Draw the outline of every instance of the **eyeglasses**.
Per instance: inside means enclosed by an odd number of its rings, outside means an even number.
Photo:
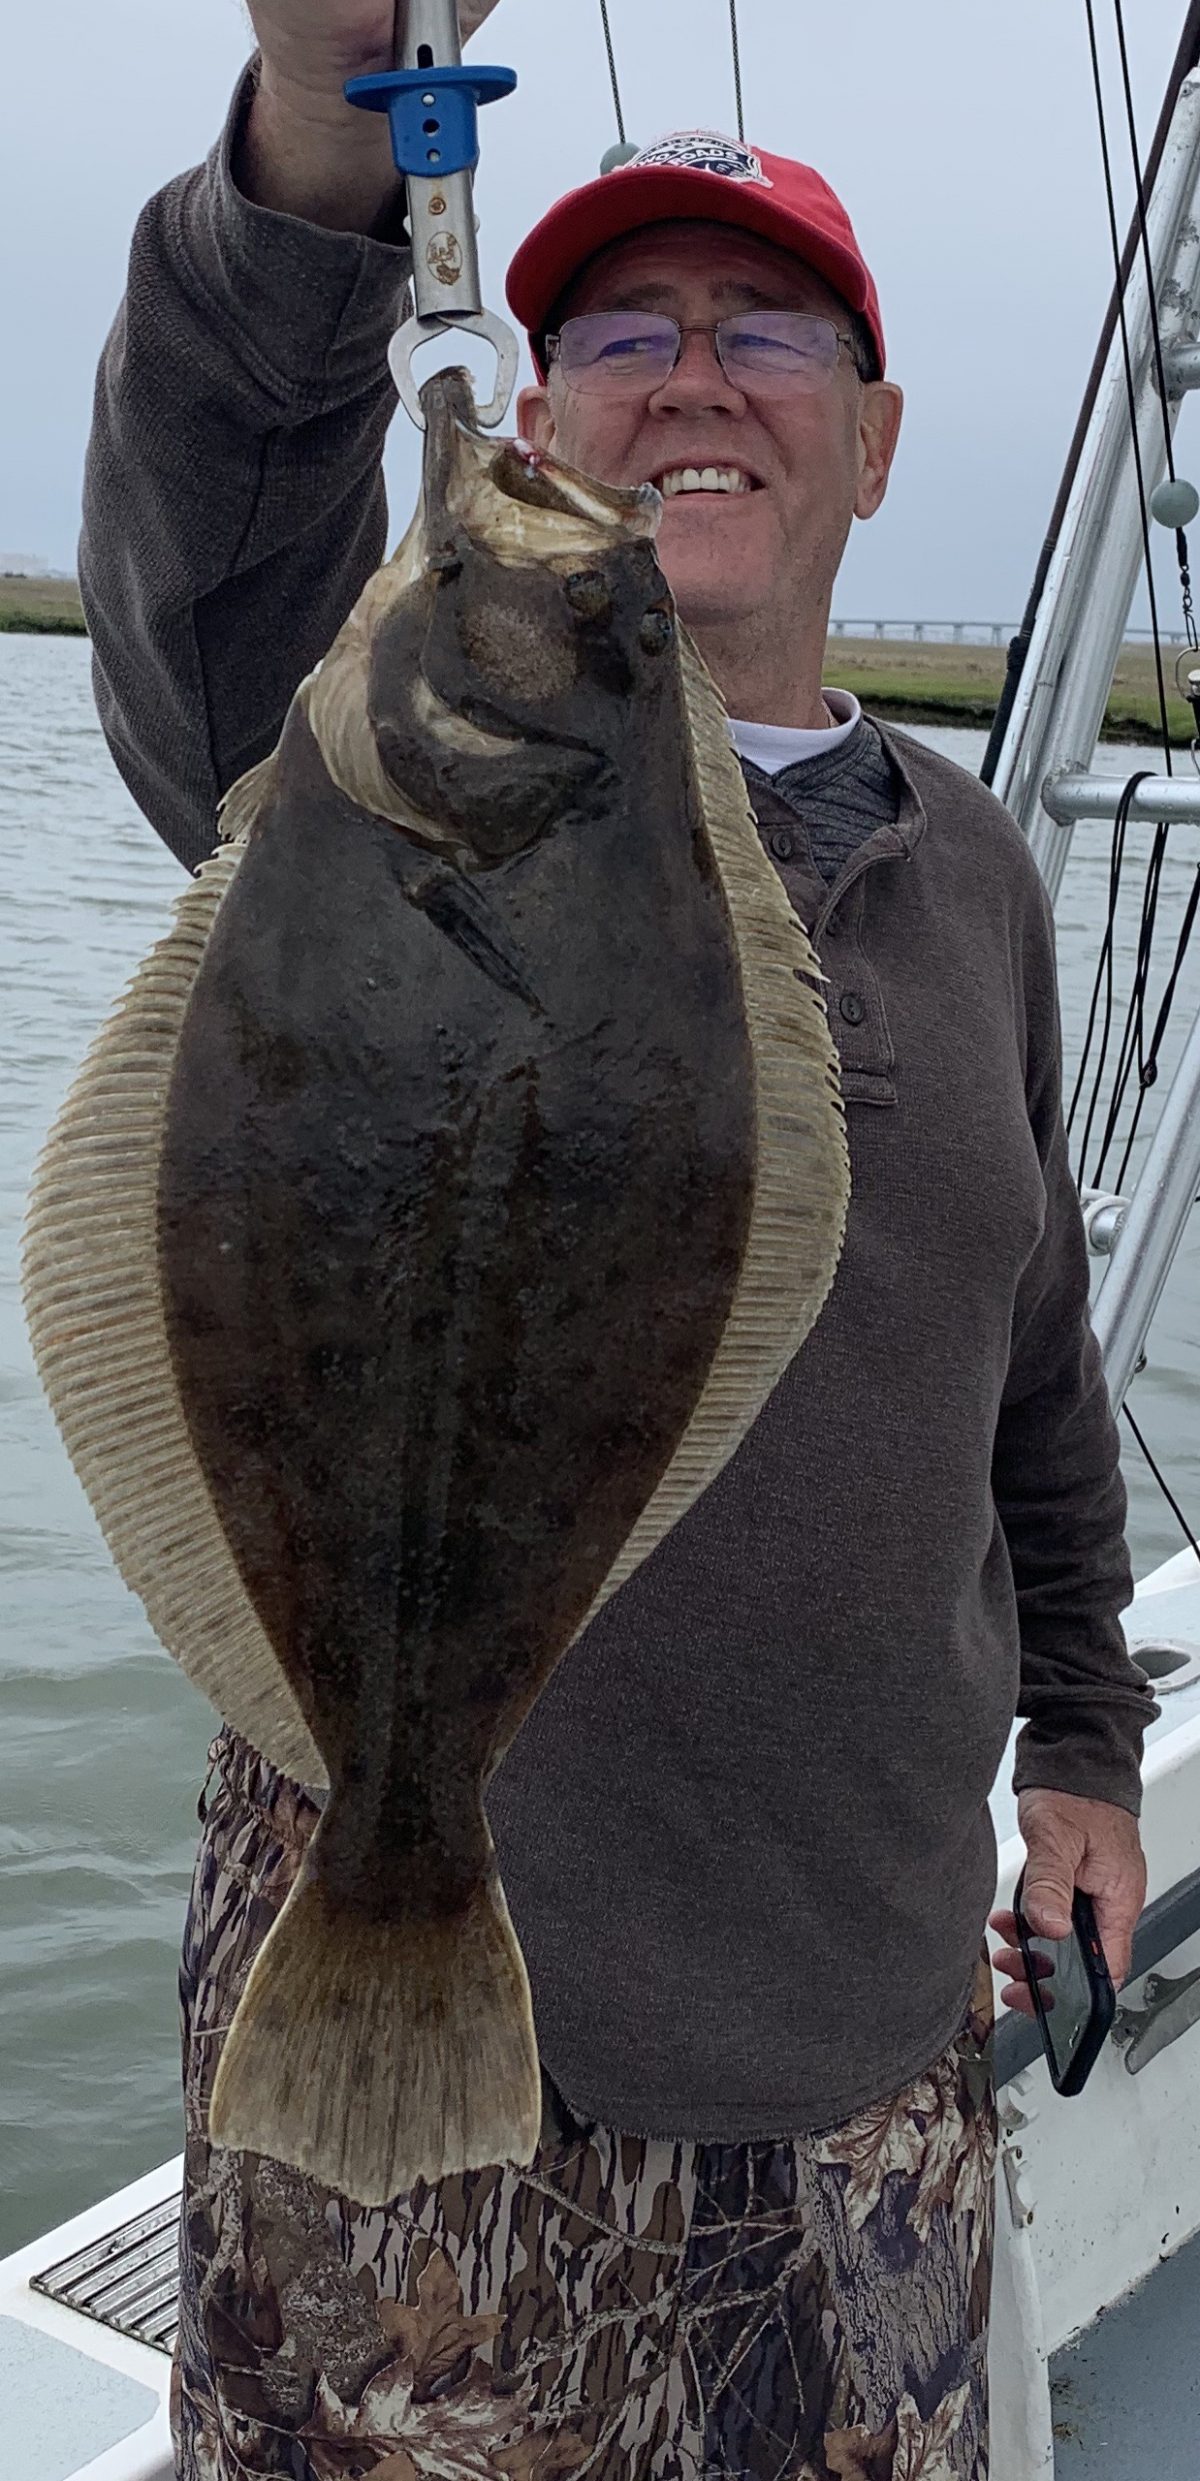
[[[628,397],[650,394],[668,379],[678,363],[686,336],[701,334],[713,337],[719,363],[730,384],[746,393],[780,397],[821,391],[830,384],[843,346],[857,358],[856,339],[837,330],[832,321],[816,315],[783,310],[737,314],[711,326],[682,326],[669,316],[631,311],[587,314],[565,320],[560,332],[546,337],[547,362],[556,362],[568,387],[582,392]]]

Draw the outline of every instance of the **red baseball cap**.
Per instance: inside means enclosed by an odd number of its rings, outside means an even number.
[[[540,378],[546,377],[536,346],[556,301],[573,275],[595,252],[639,226],[678,219],[718,221],[747,229],[784,248],[814,268],[866,322],[875,343],[881,375],[885,367],[885,342],[877,292],[844,207],[827,183],[811,168],[712,131],[687,131],[664,137],[617,168],[560,198],[523,242],[510,267],[507,283],[508,304],[528,334]]]

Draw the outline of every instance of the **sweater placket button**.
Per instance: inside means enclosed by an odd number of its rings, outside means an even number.
[[[772,833],[770,840],[770,849],[773,857],[780,861],[786,862],[793,858],[795,848],[793,835],[785,829]]]
[[[847,1023],[856,1026],[862,1023],[865,1013],[864,1004],[860,995],[855,992],[847,992],[842,997],[839,1003],[840,1014]]]

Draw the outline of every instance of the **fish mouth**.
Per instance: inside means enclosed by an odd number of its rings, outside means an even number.
[[[617,541],[653,541],[661,520],[664,501],[652,484],[611,486],[564,463],[522,439],[491,440],[480,434],[469,374],[457,366],[435,374],[419,392],[426,426],[423,472],[424,517],[430,546],[460,529],[502,561],[575,565],[582,554],[613,547]]]
[[[420,391],[425,430],[421,493],[412,523],[390,560],[369,579],[333,646],[298,694],[331,781],[360,808],[402,828],[414,841],[469,866],[481,848],[466,822],[467,794],[495,808],[497,768],[519,777],[523,840],[537,833],[541,795],[555,808],[579,799],[608,763],[576,724],[547,722],[548,711],[577,681],[582,644],[610,688],[617,674],[629,686],[629,649],[617,643],[625,614],[627,637],[654,612],[655,652],[671,641],[667,586],[653,554],[664,501],[651,484],[607,485],[522,442],[484,437],[480,431],[468,372],[453,367],[434,375]]]

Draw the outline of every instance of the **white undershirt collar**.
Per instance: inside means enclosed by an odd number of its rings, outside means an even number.
[[[850,693],[835,689],[824,689],[822,694],[827,710],[837,721],[826,729],[805,729],[777,726],[729,718],[729,733],[740,756],[771,776],[787,767],[832,752],[848,739],[861,719],[861,703]]]

